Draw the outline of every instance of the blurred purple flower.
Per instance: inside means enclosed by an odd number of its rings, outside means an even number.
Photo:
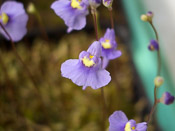
[[[92,43],[92,44],[88,49],[87,51],[82,51],[79,56],[79,59],[71,59],[66,61],[62,64],[61,69],[62,76],[67,78],[71,79],[73,83],[77,84],[79,86],[83,86],[83,90],[84,90],[89,86],[94,89],[97,89],[106,85],[110,82],[111,78],[109,72],[104,69],[101,68],[101,57],[100,59],[101,54],[101,50],[100,43],[97,41],[96,41]]]
[[[103,65],[103,68],[107,68],[106,67],[109,61],[110,60],[120,57],[122,53],[120,52],[122,51],[116,50],[117,46],[117,44],[115,38],[115,34],[114,29],[110,29],[108,28],[104,36],[105,37],[100,38],[100,40],[99,40],[101,44],[102,48]]]
[[[13,1],[8,1],[2,4],[0,11],[0,21],[1,23],[4,27],[11,37],[13,41],[18,41],[22,39],[27,32],[26,25],[28,20],[28,16],[25,11],[22,3]],[[9,38],[1,27],[0,28],[0,33],[4,35],[5,38],[9,40]]]
[[[159,50],[159,45],[157,41],[155,40],[150,40],[150,44],[149,44],[148,48],[150,51]]]
[[[85,27],[86,23],[86,14],[87,16],[89,12],[88,9],[88,0],[58,0],[54,2],[51,6],[51,7],[55,12],[58,16],[62,18],[67,26],[68,26],[68,30],[67,31],[68,33],[72,31],[73,30],[80,30]]]
[[[174,95],[173,97],[169,92],[165,92],[165,94],[164,92],[161,98],[160,97],[160,102],[164,104],[169,105],[173,103],[175,98],[174,99]]]
[[[147,123],[145,122],[140,123],[136,124],[135,120],[128,120],[128,119],[125,114],[121,111],[115,111],[109,118],[110,125],[109,127],[109,131],[146,131],[147,129]]]

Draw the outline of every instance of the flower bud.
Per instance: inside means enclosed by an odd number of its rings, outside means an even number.
[[[169,105],[173,103],[174,101],[174,96],[173,96],[168,92],[164,92],[161,98],[160,97],[160,102],[164,104]]]
[[[154,83],[156,87],[159,87],[163,84],[164,80],[162,77],[158,76],[154,79]]]
[[[142,15],[141,16],[141,20],[147,22],[148,20],[148,16],[144,14]]]
[[[159,50],[159,45],[157,41],[155,40],[151,40],[149,46],[148,44],[148,48],[150,51]]]
[[[153,17],[153,13],[150,11],[148,11],[147,14],[145,14],[141,15],[141,20],[147,22],[151,22]]]
[[[148,18],[149,19],[147,20],[151,22],[153,17],[153,13],[150,11],[148,11],[146,15],[147,15]]]
[[[150,18],[153,18],[153,12],[149,11],[148,11],[146,15]]]
[[[99,5],[100,7],[101,1],[102,0],[89,0],[89,3],[91,7],[92,8],[96,9]]]
[[[113,0],[103,0],[103,5],[108,8],[111,8],[112,6]]]
[[[28,7],[27,8],[27,12],[33,14],[37,11],[36,10],[35,7],[33,3],[29,3]]]

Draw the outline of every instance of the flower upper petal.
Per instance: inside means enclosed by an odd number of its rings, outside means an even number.
[[[94,41],[96,42],[93,42],[90,46],[87,51],[88,52],[93,55],[99,57],[101,56],[101,49],[100,42],[98,41]]]
[[[71,1],[67,0],[58,0],[60,1],[55,1],[51,6],[51,7],[57,15],[63,19],[65,23],[68,27],[67,33],[71,32],[74,28],[76,30],[80,30],[85,27],[86,23],[86,14],[87,16],[89,12],[88,11],[87,6],[84,2],[82,8],[83,9],[77,9],[72,7],[71,5]]]
[[[128,119],[125,114],[121,111],[115,111],[109,118],[110,126],[109,127],[109,131],[124,131],[125,125],[128,121]]]

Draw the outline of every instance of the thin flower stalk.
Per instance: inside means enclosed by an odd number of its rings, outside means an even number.
[[[157,57],[158,65],[157,72],[157,76],[160,76],[161,72],[161,62],[160,49],[158,49],[157,52]],[[156,39],[159,45],[159,39],[157,31],[155,27],[152,22],[151,20],[149,23],[154,31],[155,33]]]
[[[113,30],[114,28],[114,23],[113,12],[112,7],[108,9],[110,14],[111,27]]]
[[[154,103],[150,113],[148,117],[147,123],[149,124],[151,120],[151,118],[154,112],[156,107],[159,102],[157,98],[157,90],[158,86],[155,85],[154,90]],[[157,67],[157,76],[160,76],[161,70],[161,64],[160,49],[160,45],[159,45],[159,49],[157,51],[157,64],[158,62]],[[156,39],[158,43],[159,44],[159,39],[157,31],[155,27],[152,22],[152,21],[153,20],[149,21],[149,23],[154,31],[156,38]]]
[[[14,88],[11,83],[7,70],[6,66],[3,61],[3,58],[1,56],[1,51],[0,53],[0,64],[3,70],[2,70],[4,74],[6,83],[7,84],[7,88],[5,89],[5,93],[6,93],[8,98],[9,98],[10,101],[14,101],[14,96],[15,98],[14,92]]]
[[[40,30],[44,39],[47,41],[49,41],[49,39],[46,31],[44,27],[40,13],[36,10],[36,13],[35,13],[37,20],[39,24]]]
[[[47,41],[49,40],[48,36],[44,27],[42,19],[40,14],[39,11],[38,11],[33,3],[29,3],[27,10],[28,13],[31,14],[35,15],[36,18],[38,22],[41,33],[44,39]]]
[[[2,24],[0,23],[1,28],[2,28],[8,37],[9,37],[11,45],[13,49],[15,55],[20,62],[23,66],[25,69],[25,70],[33,84],[36,90],[40,101],[42,106],[42,108],[46,115],[45,115],[47,118],[48,121],[48,114],[46,108],[45,110],[45,105],[42,99],[42,96],[40,95],[40,91],[38,87],[37,88],[37,84],[30,71],[26,64],[22,59],[18,53],[16,49],[15,45],[11,37]]]
[[[147,124],[149,124],[151,120],[151,118],[155,110],[157,103],[158,105],[157,92],[157,87],[155,85],[154,90],[154,103],[150,113],[149,113],[148,117]]]
[[[103,127],[105,125],[105,121],[107,117],[107,109],[105,99],[104,90],[105,89],[101,88],[101,95],[103,106]],[[96,38],[97,42],[99,40],[98,33],[98,28],[97,19],[96,15],[97,13],[96,9],[92,9],[91,12],[93,16],[94,25],[96,36]]]
[[[92,9],[91,11],[93,18],[94,25],[96,38],[97,42],[99,39],[98,34],[98,30],[97,17],[97,13],[96,9]]]
[[[1,28],[2,28],[8,37],[9,37],[11,45],[15,55],[20,62],[23,66],[24,67],[26,72],[30,78],[33,84],[36,88],[38,90],[36,85],[37,85],[32,75],[27,66],[20,56],[17,51],[14,43],[11,37],[2,24],[0,23]]]

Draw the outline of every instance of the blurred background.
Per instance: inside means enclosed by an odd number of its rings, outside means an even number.
[[[108,130],[109,123],[107,118],[105,123],[103,121],[103,105],[100,90],[94,90],[89,87],[84,91],[79,87],[71,82],[71,80],[62,77],[60,71],[60,67],[63,62],[68,59],[77,59],[81,50],[87,50],[88,46],[95,40],[95,36],[92,17],[89,13],[87,17],[87,25],[82,31],[74,31],[69,34],[66,33],[66,27],[62,19],[58,17],[49,6],[55,1],[29,0],[19,0],[27,8],[30,2],[34,3],[39,15],[29,14],[29,19],[27,27],[28,31],[27,35],[20,42],[15,43],[18,52],[29,68],[37,84],[33,85],[24,68],[15,56],[9,42],[0,35],[0,131],[90,131],[101,131]],[[155,76],[156,66],[156,61],[155,54],[152,54],[146,49],[150,39],[155,37],[148,24],[140,21],[140,15],[150,9],[155,11],[155,23],[160,33],[161,39],[163,44],[163,56],[166,60],[163,73],[167,79],[166,85],[168,90],[174,92],[173,87],[172,79],[175,73],[170,74],[169,71],[174,71],[173,53],[173,47],[169,52],[167,42],[173,46],[172,41],[167,41],[171,37],[167,34],[173,34],[166,28],[169,33],[165,32],[160,23],[164,24],[160,21],[165,19],[157,8],[157,4],[162,2],[142,1],[116,0],[113,5],[113,12],[115,24],[116,39],[118,43],[118,49],[122,51],[122,56],[115,60],[111,61],[107,69],[111,74],[112,80],[104,89],[107,107],[107,117],[117,110],[122,110],[127,115],[129,119],[134,119],[138,122],[146,121],[153,101],[153,80]],[[175,116],[173,113],[174,106],[163,108],[158,106],[159,113],[153,120],[152,124],[149,127],[149,131],[171,131],[175,128],[171,122],[167,123],[160,121],[163,117],[170,119]],[[110,27],[110,19],[108,10],[101,5],[98,10],[99,33],[101,37],[104,35],[106,28]],[[161,116],[162,112],[165,112],[166,116]],[[164,130],[168,125],[171,129]],[[166,11],[169,9],[168,3]],[[161,90],[160,94],[165,91]],[[155,3],[154,5],[150,3]]]

